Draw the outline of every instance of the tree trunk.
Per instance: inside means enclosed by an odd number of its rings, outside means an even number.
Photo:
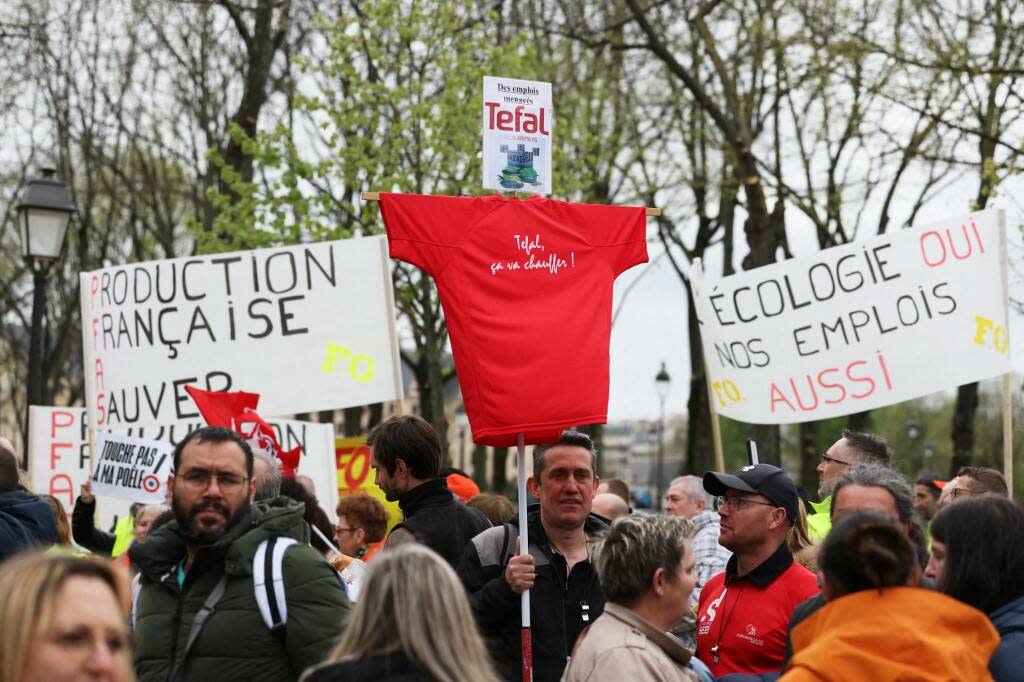
[[[871,410],[850,414],[847,419],[847,428],[860,432],[869,432],[872,421],[871,417],[872,413]]]
[[[362,434],[362,423],[363,406],[358,406],[343,409],[343,426],[345,437],[354,437]]]
[[[779,426],[775,424],[750,424],[749,429],[750,437],[757,441],[759,462],[770,464],[781,467],[781,443]]]
[[[978,397],[978,382],[958,386],[952,425],[953,456],[950,467],[950,476],[954,475],[961,467],[970,465],[973,459],[975,442],[974,421],[979,402]]]
[[[509,482],[506,476],[507,461],[510,449],[507,447],[495,447],[493,453],[491,472],[491,488],[495,493],[509,497],[509,493],[508,488]]]
[[[809,496],[814,497],[819,485],[819,478],[817,470],[820,457],[818,445],[819,422],[804,422],[799,425],[800,462],[799,475],[799,483],[807,492]]]
[[[472,458],[472,477],[482,491],[487,491],[491,489],[488,481],[487,470],[487,447],[483,445],[475,445],[473,449]]]
[[[714,469],[714,447],[711,426],[706,379],[704,367],[700,331],[689,283],[685,281],[687,292],[688,333],[691,374],[689,396],[687,404],[688,416],[688,430],[684,468],[687,473],[699,475]]]
[[[374,403],[368,406],[368,414],[367,433],[383,420],[383,403]]]

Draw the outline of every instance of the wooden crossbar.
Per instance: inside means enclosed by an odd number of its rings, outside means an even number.
[[[380,192],[362,192],[361,197],[364,201],[379,201],[380,196]],[[661,208],[652,208],[648,207],[645,209],[647,217],[659,217],[662,213]]]

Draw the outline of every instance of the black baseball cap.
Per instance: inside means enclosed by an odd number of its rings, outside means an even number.
[[[757,464],[743,467],[734,474],[707,472],[703,478],[703,487],[710,494],[716,496],[724,495],[727,489],[732,489],[762,495],[774,504],[784,509],[791,523],[795,523],[799,510],[798,494],[795,484],[782,469],[769,464]]]

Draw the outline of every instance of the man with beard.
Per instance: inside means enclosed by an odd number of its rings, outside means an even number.
[[[817,469],[820,475],[819,494],[822,500],[817,503],[812,502],[813,513],[807,515],[807,530],[812,540],[819,541],[824,539],[831,527],[831,516],[832,492],[837,480],[849,469],[862,463],[871,463],[889,467],[892,456],[892,450],[884,439],[876,435],[843,429],[840,438],[823,454]]]
[[[138,645],[135,655],[138,680],[294,680],[309,666],[321,662],[330,650],[349,611],[349,603],[336,573],[317,551],[311,548],[301,505],[283,497],[254,505],[253,454],[249,445],[233,432],[221,427],[205,427],[191,433],[174,450],[174,474],[169,481],[175,520],[155,531],[129,551],[133,562],[141,571],[140,588],[134,598],[133,616]],[[273,630],[263,612],[272,615]]]
[[[528,552],[519,553],[518,516],[503,526],[491,528],[476,536],[466,548],[457,572],[469,594],[471,608],[489,644],[499,675],[509,682],[521,680],[521,593],[531,589],[530,607],[534,681],[557,682],[561,677],[577,637],[604,611],[604,597],[589,553],[606,523],[590,511],[599,481],[595,473],[596,453],[589,435],[566,430],[555,445],[534,447],[532,476],[527,481],[530,493],[540,501],[528,507]]]
[[[393,528],[383,548],[385,552],[406,543],[417,542],[434,550],[455,569],[467,543],[480,532],[490,527],[490,523],[481,511],[466,506],[453,495],[444,477],[440,476],[442,454],[440,440],[434,428],[422,418],[414,416],[394,416],[374,427],[366,440],[371,452],[371,464],[375,472],[375,483],[384,491],[387,501],[397,501],[403,513],[403,521]]]

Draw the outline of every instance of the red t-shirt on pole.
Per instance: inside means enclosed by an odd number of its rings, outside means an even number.
[[[628,268],[647,261],[645,208],[575,204],[537,197],[519,201],[497,195],[475,198],[381,193],[380,208],[388,234],[391,256],[418,266],[435,279],[446,319],[466,410],[476,443],[497,446],[515,446],[517,433],[524,432],[527,443],[553,443],[565,427],[605,422],[607,413],[612,286],[615,278]]]

